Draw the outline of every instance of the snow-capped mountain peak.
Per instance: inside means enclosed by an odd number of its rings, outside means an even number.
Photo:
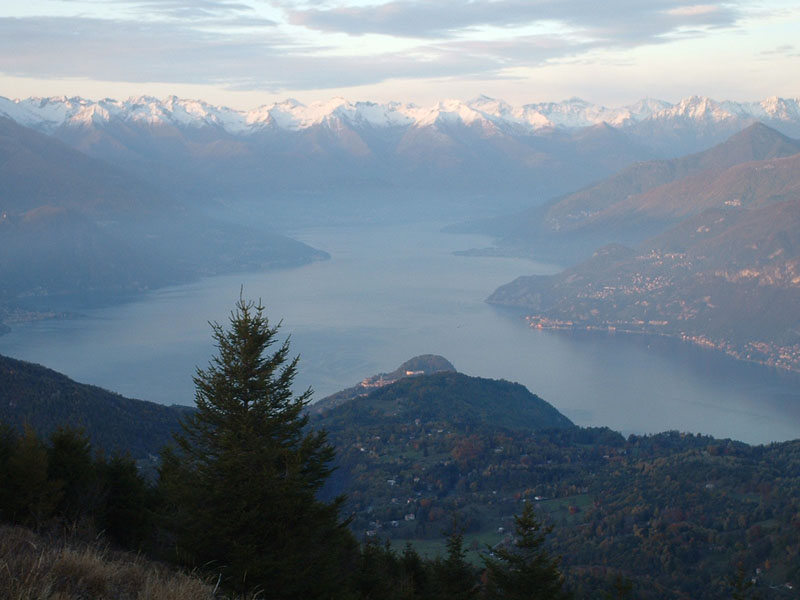
[[[173,96],[161,100],[148,96],[134,97],[124,101],[105,99],[98,101],[63,96],[17,100],[0,97],[0,113],[26,126],[48,133],[62,127],[97,126],[117,120],[159,126],[186,128],[218,127],[234,135],[254,134],[266,128],[295,131],[316,127],[338,128],[342,126],[379,128],[396,127],[480,126],[488,131],[500,130],[534,134],[539,130],[552,128],[573,130],[605,123],[621,129],[647,121],[659,122],[690,121],[701,123],[726,122],[738,119],[759,119],[800,124],[800,100],[772,97],[759,102],[745,103],[717,101],[701,96],[692,96],[673,104],[648,98],[627,106],[611,108],[593,104],[579,98],[514,106],[500,99],[482,95],[467,102],[450,99],[425,107],[401,103],[352,102],[340,97],[306,105],[293,98],[248,110],[238,110],[209,104],[200,100],[183,99]]]

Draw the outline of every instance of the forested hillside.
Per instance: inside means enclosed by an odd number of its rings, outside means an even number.
[[[137,460],[157,455],[179,427],[179,421],[190,409],[186,407],[166,406],[150,402],[125,398],[115,393],[93,386],[78,383],[59,373],[35,364],[0,356],[0,421],[21,431],[24,425],[28,425],[41,436],[48,436],[60,426],[84,429],[94,446],[109,452],[127,452]]]
[[[442,375],[399,382],[332,411],[317,423],[327,428],[338,451],[338,468],[328,492],[347,492],[355,533],[369,539],[390,539],[400,544],[410,541],[432,551],[444,549],[442,534],[456,515],[465,532],[465,543],[476,562],[487,545],[503,544],[513,527],[513,517],[528,503],[535,504],[536,514],[554,527],[547,548],[562,557],[568,580],[582,598],[593,598],[618,574],[633,583],[636,598],[722,598],[739,566],[757,579],[757,588],[773,597],[789,597],[800,576],[800,501],[800,441],[755,448],[741,443],[676,432],[625,438],[609,429],[588,429],[571,426],[542,430],[535,420],[521,416],[520,405],[498,393],[506,383],[474,379],[474,394],[465,394],[464,386],[440,387],[451,376]],[[426,388],[424,410],[404,410],[403,405],[419,397]],[[459,410],[465,400],[485,408],[481,413]]]
[[[627,588],[633,597],[647,599],[723,599],[745,589],[743,581],[755,581],[749,592],[772,598],[791,598],[800,579],[800,441],[758,446],[675,432],[626,438],[610,429],[588,429],[575,426],[544,401],[517,384],[477,378],[447,371],[435,374],[409,376],[352,398],[313,416],[308,431],[326,430],[337,458],[319,497],[325,502],[345,493],[340,510],[356,540],[367,543],[351,556],[350,584],[364,597],[409,598],[439,598],[451,568],[462,573],[456,579],[467,584],[467,598],[478,597],[480,572],[489,549],[515,548],[515,518],[532,505],[535,518],[552,528],[542,547],[551,556],[559,556],[567,587],[576,598],[592,599]],[[169,437],[182,410],[123,398],[70,380],[47,369],[3,358],[2,421],[20,424],[24,420],[44,433],[63,423],[81,424],[98,448],[152,452]],[[103,486],[126,485],[140,495],[142,506],[112,505],[142,522],[141,532],[160,530],[152,515],[165,509],[129,471],[132,463],[110,463],[112,470],[101,460],[93,469]],[[71,434],[54,433],[46,444],[28,434],[6,439],[2,456],[11,456],[6,478],[33,456],[56,456],[57,444],[73,447]],[[40,513],[17,512],[29,523],[43,522],[42,515],[57,515],[65,487],[48,476],[25,487],[43,502]],[[164,541],[131,535],[124,521],[115,522],[118,539],[129,539],[159,556]],[[402,587],[412,572],[426,573],[413,587]],[[264,504],[262,519],[283,518]],[[17,507],[6,494],[0,504]],[[392,541],[394,550],[382,548],[383,541]]]

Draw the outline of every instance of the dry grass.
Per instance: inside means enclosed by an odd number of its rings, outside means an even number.
[[[24,528],[0,526],[0,600],[214,600],[214,588],[198,578],[175,571],[167,567],[127,553],[113,552],[101,545],[72,544],[47,540]]]

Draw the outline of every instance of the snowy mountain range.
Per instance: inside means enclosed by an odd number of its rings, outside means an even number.
[[[504,101],[482,96],[469,101],[445,100],[428,107],[399,103],[350,102],[342,98],[306,105],[292,99],[248,110],[239,110],[171,96],[164,100],[143,96],[122,101],[107,99],[95,101],[77,97],[30,98],[13,100],[0,96],[0,114],[39,131],[51,133],[63,126],[96,126],[117,121],[149,125],[169,125],[184,128],[217,127],[234,136],[253,134],[268,129],[299,131],[323,124],[335,129],[342,124],[358,128],[404,128],[459,124],[518,134],[533,134],[550,129],[573,130],[604,124],[619,128],[628,128],[647,121],[662,123],[688,121],[699,124],[749,120],[757,120],[772,124],[781,123],[793,129],[800,126],[800,99],[768,98],[759,102],[718,101],[694,95],[675,104],[653,99],[644,99],[632,105],[614,108],[600,106],[575,98],[559,102],[549,102],[512,106]]]
[[[110,164],[184,200],[214,202],[242,199],[268,205],[272,215],[288,206],[286,199],[305,203],[308,212],[342,213],[345,199],[357,213],[379,202],[406,210],[436,208],[466,218],[511,212],[598,181],[636,162],[670,158],[704,150],[759,121],[791,137],[800,137],[800,100],[775,98],[750,103],[722,102],[694,96],[673,104],[649,98],[619,109],[600,106],[578,99],[518,106],[483,96],[470,101],[446,100],[427,107],[398,103],[350,102],[340,98],[307,106],[292,99],[246,111],[212,105],[198,100],[140,97],[123,101],[74,98],[31,98],[18,101],[0,97],[0,117],[54,138],[80,152]]]

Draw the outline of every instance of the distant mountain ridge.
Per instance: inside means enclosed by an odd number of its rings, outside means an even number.
[[[425,107],[401,103],[350,102],[340,98],[307,106],[292,100],[240,111],[195,100],[140,98],[95,101],[78,98],[31,98],[24,100],[0,99],[0,113],[27,127],[52,136],[82,152],[107,161],[185,198],[215,202],[237,198],[256,199],[274,213],[288,196],[305,202],[311,213],[321,208],[316,195],[358,197],[357,210],[370,205],[378,194],[405,192],[402,202],[408,203],[409,194],[435,194],[439,205],[446,197],[457,207],[466,205],[483,211],[523,206],[523,199],[536,203],[598,180],[637,161],[673,157],[706,149],[759,120],[787,135],[800,135],[800,105],[798,100],[774,98],[752,103],[721,102],[695,96],[674,104],[648,99],[619,109],[598,106],[579,99],[513,106],[503,101],[482,96],[470,101],[447,100]]]
[[[110,297],[125,297],[164,285],[183,283],[199,276],[248,269],[297,265],[326,258],[327,254],[274,232],[230,224],[202,213],[198,208],[122,168],[84,154],[57,139],[21,125],[8,118],[0,117],[0,322],[4,308],[19,302],[42,304],[61,310],[64,298],[103,302]]]
[[[86,126],[117,121],[141,123],[150,125],[165,124],[192,128],[217,127],[232,135],[249,135],[268,128],[296,131],[323,124],[334,126],[337,122],[371,128],[422,127],[435,124],[460,122],[464,124],[489,123],[499,128],[530,133],[545,129],[578,129],[606,123],[616,127],[629,127],[645,121],[661,122],[682,120],[703,123],[747,119],[800,125],[800,99],[768,98],[759,102],[718,101],[694,95],[674,104],[654,99],[643,99],[631,105],[619,107],[605,107],[574,98],[559,102],[543,102],[514,106],[502,100],[481,96],[469,101],[443,100],[432,106],[423,107],[408,103],[350,102],[342,97],[307,105],[291,99],[247,110],[238,110],[201,101],[171,96],[163,100],[147,96],[135,97],[124,100],[105,99],[97,101],[76,97],[62,97],[11,99],[0,97],[0,112],[27,126],[51,133],[62,126]]]
[[[603,225],[604,212],[623,206],[618,212],[635,210],[641,212],[641,195],[695,176],[704,179],[730,168],[747,163],[791,156],[800,153],[800,140],[791,139],[761,123],[755,123],[718,145],[699,153],[664,161],[652,161],[635,164],[614,176],[587,188],[553,201],[544,214],[546,226],[553,231],[575,230],[585,227]],[[694,197],[691,192],[677,193],[677,199],[685,204],[692,203]],[[703,207],[694,207],[694,213],[699,212]],[[663,196],[669,196],[671,190],[667,189]]]
[[[542,205],[532,207],[511,217],[497,220],[498,246],[517,252],[557,256],[563,252],[571,260],[588,255],[599,246],[610,243],[637,244],[677,224],[680,220],[714,207],[733,206],[757,207],[790,199],[800,185],[796,166],[800,158],[800,140],[790,138],[761,123],[754,123],[721,143],[701,152],[677,158],[636,163],[603,180],[571,193],[556,197]]]
[[[78,210],[95,218],[140,218],[177,210],[177,204],[160,190],[127,172],[95,158],[90,157],[51,137],[21,125],[9,118],[0,117],[0,180],[4,186],[0,198],[0,213],[20,214],[45,205],[51,205]]]

